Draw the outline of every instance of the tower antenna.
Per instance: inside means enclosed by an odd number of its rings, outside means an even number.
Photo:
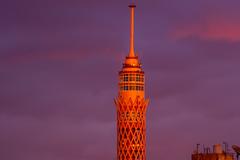
[[[134,10],[136,7],[135,3],[131,3],[128,7],[130,8],[130,46],[129,53],[129,57],[135,57],[134,48]]]

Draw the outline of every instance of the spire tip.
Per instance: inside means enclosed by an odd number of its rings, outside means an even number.
[[[136,8],[136,7],[135,3],[132,3],[127,6],[130,8]]]
[[[129,57],[135,57],[134,50],[134,10],[136,6],[134,3],[132,3],[129,5],[130,11],[130,44]]]

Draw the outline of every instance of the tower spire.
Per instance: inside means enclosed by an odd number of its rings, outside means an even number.
[[[132,4],[129,5],[130,11],[130,46],[129,53],[129,57],[135,57],[134,48],[134,10],[136,6],[133,2]]]

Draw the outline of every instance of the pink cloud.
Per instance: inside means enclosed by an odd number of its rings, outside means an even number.
[[[187,24],[181,25],[176,28],[176,30],[171,33],[171,37],[175,39],[180,39],[188,37],[197,37],[202,39],[211,40],[219,40],[236,41],[240,41],[240,22],[237,21],[233,19],[211,17],[206,20],[202,23]]]

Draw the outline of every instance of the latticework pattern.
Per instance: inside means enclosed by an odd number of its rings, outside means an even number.
[[[117,152],[118,160],[146,160],[146,111],[148,103],[149,100],[145,100],[144,98],[140,99],[139,97],[134,100],[134,101],[130,98],[126,100],[126,99],[120,97],[114,100],[117,107]]]

